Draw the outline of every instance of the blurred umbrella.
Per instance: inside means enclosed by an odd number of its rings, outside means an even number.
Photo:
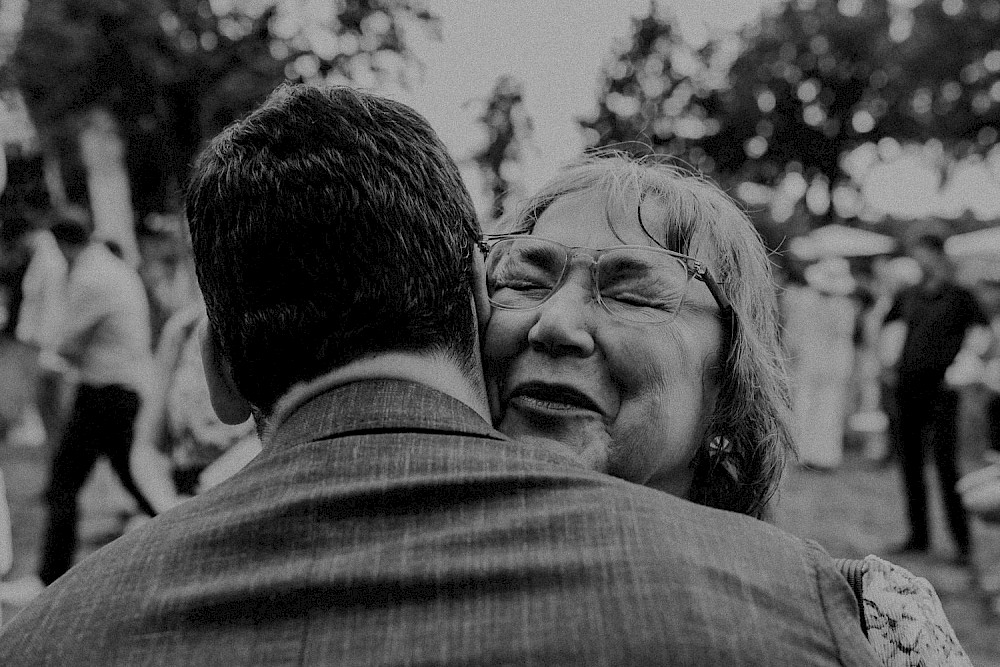
[[[797,237],[791,240],[789,246],[791,252],[803,259],[814,259],[822,257],[853,257],[872,256],[892,253],[898,245],[894,238],[873,232],[837,224],[831,224],[819,228],[804,236]]]
[[[945,250],[948,255],[957,258],[961,258],[981,256],[1000,256],[1000,226],[952,236],[945,241]]]

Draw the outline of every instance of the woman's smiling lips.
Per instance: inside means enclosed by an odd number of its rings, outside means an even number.
[[[508,409],[513,408],[521,411],[537,413],[554,417],[583,412],[595,413],[603,418],[605,415],[594,399],[578,389],[568,385],[537,382],[518,383],[509,393],[505,402]]]

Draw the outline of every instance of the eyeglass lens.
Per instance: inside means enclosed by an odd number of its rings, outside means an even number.
[[[682,260],[657,249],[628,247],[597,251],[596,269],[593,273],[602,305],[614,316],[631,322],[648,323],[667,322],[679,311],[691,274]],[[487,259],[488,287],[491,301],[500,308],[515,309],[531,309],[543,303],[560,287],[574,256],[587,255],[586,251],[574,251],[555,242],[527,237],[501,240],[491,250]]]

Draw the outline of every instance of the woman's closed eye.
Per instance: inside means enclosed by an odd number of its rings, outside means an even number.
[[[551,283],[531,276],[505,276],[494,279],[492,283],[494,290],[508,289],[518,291],[551,290]]]
[[[604,300],[611,300],[628,307],[647,308],[654,308],[670,312],[676,311],[680,306],[684,290],[660,280],[648,278],[643,280],[639,279],[631,279],[624,281],[617,281],[610,285],[601,285],[601,295]]]
[[[610,299],[626,305],[641,307],[650,307],[671,310],[676,307],[676,300],[669,300],[653,298],[649,295],[625,292],[627,293],[618,293],[611,295],[602,295],[604,299]]]

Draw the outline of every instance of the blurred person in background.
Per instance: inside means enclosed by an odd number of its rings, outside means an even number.
[[[10,511],[2,469],[0,472],[0,577],[6,576],[12,567],[14,558]],[[5,245],[2,241],[8,232],[3,229],[4,220],[0,220],[0,327],[6,328],[6,319],[10,316],[7,307],[8,298],[7,291],[9,289],[4,265],[6,258]],[[2,142],[0,142],[0,194],[7,188],[7,161]],[[8,428],[6,421],[5,408],[0,404],[0,447],[6,446],[6,432]],[[6,371],[5,354],[0,354],[0,375]],[[0,376],[0,392],[5,392],[7,376]],[[0,401],[6,401],[4,397],[0,395]],[[5,343],[0,337],[0,346]],[[4,620],[0,616],[0,623]]]
[[[794,360],[793,399],[796,443],[799,463],[809,469],[830,470],[842,464],[851,375],[854,367],[854,345],[853,338],[858,308],[851,296],[857,285],[846,258],[830,257],[809,265],[804,272],[805,286],[798,288],[790,304],[787,328],[787,342]]]
[[[986,393],[986,421],[989,444],[983,455],[985,466],[967,474],[959,480],[957,488],[965,508],[971,515],[991,525],[1000,525],[1000,281],[987,280],[982,283],[983,304],[989,316],[993,338],[983,357],[978,378]],[[996,617],[1000,619],[1000,562],[982,565],[977,570],[980,589],[986,594],[988,609]]]
[[[6,444],[12,446],[42,446],[57,434],[65,388],[62,378],[63,367],[56,352],[65,296],[67,264],[50,231],[43,225],[28,225],[23,219],[21,224],[7,226],[5,240],[13,227],[19,228],[15,237],[16,252],[4,254],[4,258],[18,257],[19,269],[4,282],[13,298],[8,301],[8,319],[3,341],[4,353],[0,362],[0,400],[3,404],[0,431],[7,429]],[[0,601],[20,603],[36,595],[42,586],[34,576],[0,584]],[[14,562],[10,545],[2,546],[4,539],[0,537],[0,569],[6,573]],[[9,521],[9,511],[3,509],[0,520]],[[9,526],[0,530],[9,539]]]
[[[986,410],[990,446],[984,455],[988,463],[1000,463],[1000,280],[990,280],[985,282],[984,287],[992,334],[992,342],[985,355],[985,364],[982,376],[984,386],[988,393]]]
[[[34,399],[28,403],[25,418],[21,420],[23,432],[17,438],[22,442],[40,444],[48,440],[53,443],[61,421],[66,392],[62,381],[65,370],[64,363],[58,355],[58,348],[62,317],[65,309],[65,297],[68,268],[66,260],[50,230],[47,225],[32,231],[28,241],[31,247],[31,259],[22,284],[23,296],[16,332],[18,340],[33,349],[38,374],[33,378],[35,386]]]
[[[192,264],[190,242],[185,227],[186,223],[180,214],[150,214],[146,219],[144,227],[146,231],[139,234],[137,240],[142,260],[138,268],[149,298],[154,346],[157,342],[168,319],[181,310],[201,298]]]
[[[854,296],[858,308],[854,333],[855,354],[853,375],[851,379],[851,397],[847,422],[847,442],[859,445],[865,458],[881,465],[887,461],[888,449],[888,419],[883,407],[880,384],[882,368],[878,350],[878,340],[883,318],[891,304],[891,297],[885,298],[882,294],[883,288],[879,274],[886,257],[876,257],[859,264],[854,274],[858,281]]]
[[[963,506],[971,515],[988,524],[1000,527],[1000,459],[991,464],[967,474],[960,479],[957,485],[957,491],[961,495]],[[979,587],[989,598],[987,604],[991,613],[1000,619],[1000,572],[996,568],[1000,566],[1000,562],[976,568]]]
[[[50,584],[72,566],[77,544],[78,496],[99,456],[105,455],[120,480],[145,514],[155,513],[136,485],[128,466],[134,423],[148,381],[151,362],[149,312],[146,295],[137,272],[110,251],[106,244],[91,237],[89,222],[79,214],[61,216],[50,229],[70,266],[59,353],[74,370],[78,384],[67,423],[53,455],[46,495],[47,520],[38,575],[44,585]]]
[[[958,393],[945,382],[946,371],[951,366],[969,334],[989,336],[986,316],[972,293],[953,282],[953,266],[945,253],[943,238],[932,234],[923,234],[914,241],[909,253],[923,271],[920,282],[899,292],[885,318],[883,337],[897,342],[894,347],[901,347],[897,361],[891,369],[898,421],[898,447],[910,534],[904,543],[895,548],[896,553],[924,553],[930,549],[925,471],[925,445],[929,445],[936,466],[950,531],[957,550],[956,564],[969,565],[971,555],[971,539],[968,519],[956,487],[958,480],[958,444],[957,431]]]
[[[32,222],[18,214],[0,221],[0,446],[40,445],[37,421],[33,430],[31,421],[37,363],[34,348],[17,337],[24,298],[24,282],[32,257],[30,240],[34,229]],[[13,540],[10,511],[3,476],[0,472],[0,578],[9,573],[13,565]],[[20,586],[14,582],[2,582],[0,592],[9,588],[16,591]]]
[[[157,513],[163,512],[180,502],[225,480],[260,452],[261,447],[253,417],[238,425],[228,425],[219,420],[211,405],[200,352],[200,327],[205,321],[204,304],[199,293],[188,304],[175,310],[164,325],[156,348],[155,369],[149,391],[139,412],[131,455],[131,470],[136,483]],[[189,273],[193,279],[193,266],[188,258],[180,258],[179,271]]]
[[[886,418],[885,446],[879,461],[884,467],[899,459],[899,425],[898,402],[896,398],[897,386],[896,366],[906,337],[907,328],[903,324],[885,328],[885,316],[892,308],[899,293],[904,289],[917,285],[923,276],[920,267],[910,256],[897,256],[875,265],[876,300],[871,312],[869,325],[877,363],[879,404]]]
[[[0,221],[0,438],[5,438],[22,423],[33,397],[36,359],[32,347],[18,339],[16,334],[24,296],[23,285],[31,260],[31,237],[34,225],[24,217],[19,216]]]

